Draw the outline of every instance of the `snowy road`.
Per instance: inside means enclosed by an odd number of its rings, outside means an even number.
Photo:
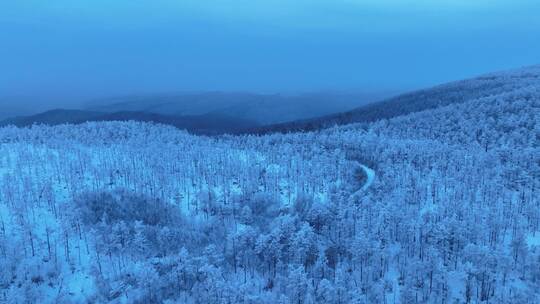
[[[360,166],[364,171],[367,177],[367,179],[365,183],[361,188],[360,191],[364,191],[368,189],[372,184],[375,178],[375,171],[362,164],[360,164]]]
[[[358,163],[358,164],[365,173],[366,175],[366,180],[364,184],[358,190],[351,194],[350,198],[353,199],[357,198],[362,196],[363,192],[364,192],[371,186],[374,181],[376,175],[375,171],[368,167],[360,163]]]

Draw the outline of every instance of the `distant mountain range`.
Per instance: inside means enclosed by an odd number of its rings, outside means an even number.
[[[203,93],[125,97],[106,99],[90,102],[85,105],[86,110],[112,113],[122,111],[128,111],[145,112],[165,115],[178,116],[210,114],[235,118],[246,121],[253,121],[260,125],[274,124],[321,116],[333,113],[343,112],[357,107],[390,96],[387,94],[379,93],[375,94],[345,93],[315,93],[295,95],[265,94],[209,92]]]
[[[462,103],[479,98],[497,95],[536,84],[540,75],[540,64],[519,69],[488,74],[474,78],[441,85],[404,94],[377,102],[367,103],[378,99],[382,95],[354,94],[310,94],[293,96],[238,93],[207,93],[114,98],[95,101],[85,104],[82,110],[52,110],[34,115],[11,118],[1,121],[0,126],[10,125],[25,126],[36,124],[50,124],[79,123],[90,121],[132,120],[168,124],[198,134],[221,134],[225,133],[246,134],[263,134],[277,132],[313,131],[339,125],[354,123],[367,123],[454,104]]]
[[[34,124],[47,124],[51,125],[69,123],[75,124],[90,121],[128,120],[149,121],[171,125],[194,133],[203,134],[235,133],[245,130],[257,129],[261,126],[275,124],[320,116],[352,109],[358,106],[385,96],[385,94],[369,94],[317,93],[298,95],[266,95],[262,94],[209,92],[201,93],[122,97],[97,100],[88,102],[77,109],[56,109],[29,115],[20,115],[0,121],[0,125],[28,126]],[[7,102],[5,106],[0,105],[0,112],[12,113],[18,110],[9,108]],[[19,113],[28,113],[29,109],[19,109]]]
[[[35,124],[57,125],[62,124],[78,124],[90,121],[135,121],[150,122],[171,125],[180,129],[185,129],[197,134],[206,134],[208,135],[226,133],[236,133],[243,130],[256,127],[258,123],[250,121],[246,121],[238,118],[233,118],[221,115],[212,114],[177,116],[164,115],[146,112],[128,111],[109,113],[93,111],[75,110],[55,109],[34,115],[17,117],[4,120],[0,122],[0,126],[15,125],[13,126],[23,127]]]

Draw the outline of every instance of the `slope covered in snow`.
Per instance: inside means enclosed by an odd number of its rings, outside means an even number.
[[[108,122],[24,128],[7,127],[0,129],[0,274],[0,302],[19,303],[335,303],[539,303],[540,249],[537,243],[540,227],[539,197],[540,173],[539,121],[540,97],[537,68],[486,76],[438,88],[437,99],[436,106],[385,119],[330,128],[318,132],[214,137],[193,136],[172,127],[134,122]],[[455,102],[458,88],[467,97]]]
[[[249,131],[254,133],[263,134],[277,132],[313,131],[336,126],[354,123],[369,123],[441,107],[456,105],[466,102],[486,98],[491,98],[533,87],[539,88],[540,82],[540,65],[536,65],[518,69],[488,74],[474,78],[450,83],[399,95],[395,97],[365,105],[349,111],[316,118],[255,128]]]

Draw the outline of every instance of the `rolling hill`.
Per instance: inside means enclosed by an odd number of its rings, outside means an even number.
[[[145,112],[166,115],[178,116],[210,114],[229,117],[243,120],[256,122],[260,125],[267,125],[318,117],[325,115],[346,111],[367,103],[387,97],[392,93],[314,93],[293,95],[211,92],[202,93],[137,96],[120,97],[93,101],[86,104],[83,108],[86,110],[111,113],[125,111]]]
[[[212,135],[228,133],[245,134],[260,134],[310,131],[354,123],[368,123],[455,104],[459,104],[488,97],[493,98],[531,86],[540,86],[540,64],[514,70],[492,73],[469,79],[441,85],[404,94],[377,102],[366,104],[348,111],[326,115],[351,106],[359,101],[360,96],[352,94],[310,94],[294,96],[248,94],[244,93],[206,93],[144,97],[129,97],[96,101],[86,105],[84,110],[71,110],[57,109],[29,116],[23,116],[6,119],[0,122],[0,126],[10,125],[27,126],[34,124],[46,124],[53,125],[69,123],[76,124],[88,121],[126,121],[131,120],[166,124],[198,134],[208,134]]]
[[[30,126],[36,124],[54,125],[69,124],[79,124],[92,121],[131,121],[150,122],[174,126],[180,129],[184,129],[196,134],[216,134],[237,132],[257,125],[255,122],[247,121],[222,115],[213,114],[178,116],[163,115],[154,113],[130,111],[125,111],[109,113],[92,111],[56,109],[34,115],[17,117],[4,120],[0,122],[0,126],[14,125],[20,127]]]
[[[12,125],[19,126],[27,126],[35,124],[46,124],[50,125],[67,124],[76,124],[89,121],[111,121],[115,120],[124,121],[132,120],[146,122],[152,122],[170,125],[198,134],[212,134],[235,133],[256,129],[261,126],[274,124],[321,116],[344,111],[384,95],[385,94],[357,94],[315,93],[291,96],[283,95],[270,95],[243,93],[230,93],[211,92],[203,93],[145,96],[136,96],[104,99],[90,102],[83,105],[76,109],[57,109],[36,113],[30,109],[11,110],[10,103],[0,107],[0,112],[5,111],[4,117],[10,114],[14,116],[0,121],[0,126]],[[25,113],[16,116],[12,113]]]
[[[323,116],[323,117],[265,126],[250,130],[246,133],[257,133],[262,134],[276,132],[287,133],[285,132],[310,131],[331,127],[337,125],[343,125],[351,123],[367,123],[431,109],[453,104],[458,104],[485,97],[495,96],[533,85],[540,85],[540,65],[535,65],[514,70],[492,73],[469,79],[441,85],[404,94],[385,100],[368,104],[346,112]]]
[[[384,303],[391,299],[397,303],[540,303],[540,211],[539,207],[540,169],[540,80],[537,66],[432,88],[392,99],[404,114],[397,114],[389,101],[356,116],[364,120],[315,132],[277,133],[261,136],[196,136],[165,125],[123,120],[157,121],[173,124],[188,123],[160,114],[128,111],[109,113],[59,110],[29,119],[19,119],[20,124],[38,119],[51,125],[68,116],[74,124],[26,128],[0,127],[0,259],[0,303],[96,302],[101,303],[248,303],[279,303]],[[201,114],[190,123],[203,130],[201,123]],[[86,119],[96,122],[77,123]]]

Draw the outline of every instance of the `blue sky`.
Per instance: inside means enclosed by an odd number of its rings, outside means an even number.
[[[23,95],[73,99],[81,99],[112,95],[207,90],[273,92],[296,92],[330,90],[350,90],[373,91],[417,88],[497,70],[540,63],[540,1],[526,0],[502,1],[422,0],[234,0],[154,0],[150,1],[132,0],[18,0],[0,2],[0,96]]]

